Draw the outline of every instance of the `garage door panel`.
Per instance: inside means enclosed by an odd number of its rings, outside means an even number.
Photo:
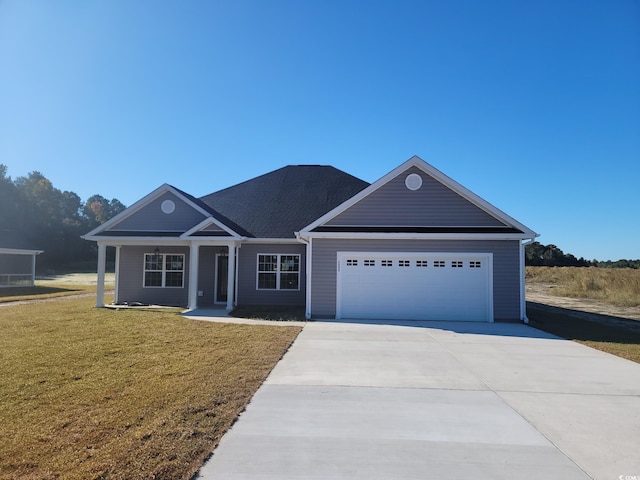
[[[384,253],[339,252],[337,310],[339,318],[388,318],[430,320],[492,321],[491,285],[491,254]]]

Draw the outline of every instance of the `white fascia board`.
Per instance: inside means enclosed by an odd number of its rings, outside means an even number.
[[[294,244],[305,243],[307,242],[298,238],[243,238],[243,243],[266,244]]]
[[[178,237],[172,237],[168,238],[164,237],[124,237],[102,236],[96,235],[98,236],[92,236],[89,240],[95,241],[101,244],[112,246],[134,245],[159,246],[165,245],[168,246],[189,246],[192,242],[188,240],[179,239]]]
[[[112,246],[138,246],[142,245],[147,246],[188,246],[192,245],[209,246],[226,246],[230,244],[239,245],[243,238],[232,238],[226,237],[214,239],[205,237],[200,237],[188,239],[182,239],[178,237],[128,237],[96,236],[91,239],[103,245]]]
[[[304,239],[316,238],[333,239],[363,239],[394,240],[398,239],[407,240],[501,240],[522,240],[530,238],[522,234],[505,234],[497,233],[493,234],[447,233],[391,233],[369,232],[311,232],[300,235]]]
[[[114,225],[127,218],[135,213],[162,195],[169,192],[173,194],[189,205],[200,213],[207,217],[210,217],[210,213],[205,210],[178,191],[170,185],[165,183],[112,218],[85,235],[80,237],[86,240],[91,240],[100,232],[108,229]]]
[[[201,222],[185,232],[179,238],[187,238],[195,233],[200,231],[204,229],[213,224],[219,227],[232,236],[235,240],[239,240],[243,237],[213,217],[209,216]]]
[[[97,235],[90,235],[88,234],[81,236],[82,239],[90,241],[101,241],[113,239],[117,239],[119,241],[123,240],[138,239],[180,239],[180,237],[178,236],[165,237],[153,236],[146,237],[141,235],[133,236],[122,236],[102,235],[101,236],[99,232]],[[135,230],[131,230],[128,232],[135,233],[140,233],[146,231]],[[170,233],[173,231],[166,231],[162,233]],[[180,231],[175,231],[176,234],[181,233]]]
[[[37,255],[42,253],[45,251],[39,250],[18,249],[4,248],[0,248],[0,254],[6,254],[27,255]]]
[[[335,208],[301,230],[303,237],[316,227],[322,225],[343,212],[393,179],[408,169],[414,166],[422,170],[429,175],[466,199],[507,225],[518,229],[524,232],[524,238],[535,238],[539,235],[466,188],[423,160],[419,157],[415,155],[351,198]]]

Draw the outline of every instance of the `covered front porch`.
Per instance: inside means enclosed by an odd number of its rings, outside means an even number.
[[[96,302],[96,307],[104,307],[104,282],[106,267],[107,247],[115,248],[115,294],[114,303],[137,302],[185,307],[189,310],[205,307],[223,307],[230,312],[237,303],[237,257],[239,242],[227,240],[164,240],[158,239],[154,241],[132,241],[116,243],[102,240],[98,242],[98,272]]]

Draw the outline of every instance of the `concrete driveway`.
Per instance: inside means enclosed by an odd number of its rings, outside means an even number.
[[[518,324],[441,323],[337,322],[310,322],[264,384],[198,475],[201,480],[371,479],[547,479],[640,479],[640,365]]]

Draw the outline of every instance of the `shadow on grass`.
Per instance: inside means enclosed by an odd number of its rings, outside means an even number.
[[[527,307],[527,315],[530,321],[529,325],[536,328],[564,338],[586,342],[595,342],[614,343],[632,345],[640,345],[640,321],[631,320],[612,316],[592,314],[558,307],[550,307],[545,305],[528,302]]]
[[[26,300],[37,297],[45,298],[48,296],[53,296],[63,294],[70,294],[84,292],[85,290],[78,288],[69,288],[40,286],[34,286],[32,287],[9,287],[0,289],[0,302],[4,302]]]

